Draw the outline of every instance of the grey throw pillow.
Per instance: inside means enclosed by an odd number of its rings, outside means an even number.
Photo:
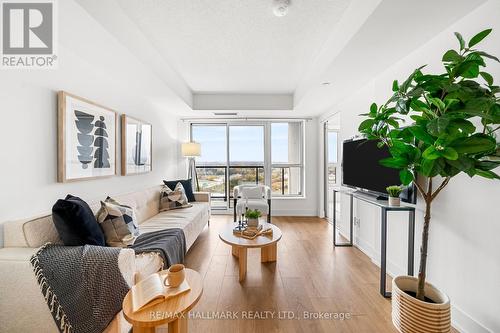
[[[184,208],[192,206],[188,201],[183,185],[179,182],[178,182],[173,191],[167,186],[163,184],[160,194],[160,211],[166,211],[174,209]]]
[[[116,247],[124,247],[132,243],[139,234],[139,229],[134,211],[130,206],[120,204],[115,200],[109,197],[105,201],[101,201],[101,207],[95,216],[103,231],[108,245]]]

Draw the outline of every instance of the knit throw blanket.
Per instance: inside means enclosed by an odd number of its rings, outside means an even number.
[[[47,244],[31,257],[31,261],[39,286],[58,328],[61,333],[100,333],[107,327],[114,317],[122,309],[122,302],[129,288],[120,271],[118,264],[118,257],[121,249],[117,248],[94,246],[89,245],[81,246],[66,246]]]
[[[133,245],[129,246],[131,248],[138,254],[151,252],[159,254],[163,261],[163,268],[165,269],[174,264],[184,263],[186,251],[186,239],[183,230],[179,228],[171,228],[142,234],[136,239]]]

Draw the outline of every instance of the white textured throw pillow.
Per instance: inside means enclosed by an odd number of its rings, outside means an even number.
[[[160,194],[160,211],[165,211],[169,210],[182,208],[191,207],[192,205],[188,203],[188,200],[183,186],[179,181],[173,191],[167,186],[163,184]]]
[[[242,198],[255,199],[262,199],[263,197],[263,195],[260,187],[242,187],[241,191],[242,193]]]

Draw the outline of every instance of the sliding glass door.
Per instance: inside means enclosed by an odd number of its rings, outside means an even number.
[[[227,181],[228,177],[227,168],[227,126],[224,124],[192,125],[191,127],[191,136],[192,140],[201,144],[202,148],[202,152],[201,156],[196,158],[198,179],[200,191],[211,193],[212,201],[212,208],[227,209],[228,197]]]
[[[229,140],[228,144],[229,148],[229,193],[231,198],[235,186],[245,184],[265,184],[264,165],[264,125],[229,125]],[[232,208],[232,199],[229,204]]]

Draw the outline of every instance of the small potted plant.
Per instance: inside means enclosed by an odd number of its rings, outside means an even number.
[[[255,209],[256,210],[249,209],[245,212],[245,216],[247,219],[247,226],[251,228],[257,228],[259,224],[259,217],[261,216],[261,212],[259,210]]]
[[[396,185],[394,185],[386,187],[386,190],[389,195],[388,202],[390,207],[391,206],[396,206],[396,207],[400,206],[400,197],[399,197],[402,191],[402,189],[401,187]]]

